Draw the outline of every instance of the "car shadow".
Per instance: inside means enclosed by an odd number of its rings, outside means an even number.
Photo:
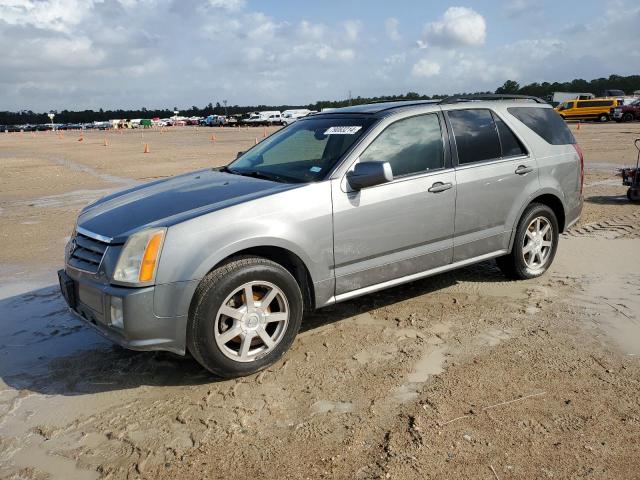
[[[130,389],[142,386],[188,386],[218,382],[190,356],[183,357],[163,352],[136,352],[121,348],[104,339],[69,312],[57,286],[52,285],[0,300],[0,378],[7,385],[17,390],[26,390],[43,394],[71,396]],[[304,318],[302,331],[309,331],[350,318],[355,315],[400,302],[454,285],[458,282],[492,282],[505,280],[494,262],[485,262],[459,270],[438,275],[364,296],[310,313]]]
[[[585,198],[585,202],[594,204],[603,205],[614,205],[625,204],[629,202],[629,201],[626,195],[615,195],[611,196],[601,195],[599,196],[592,196]]]

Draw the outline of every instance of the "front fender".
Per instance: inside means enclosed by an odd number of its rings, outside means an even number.
[[[332,276],[333,258],[333,241],[330,182],[319,182],[226,208],[169,227],[164,244],[156,280],[157,284],[199,280],[224,259],[243,250],[254,247],[272,246],[287,249],[299,257],[306,265],[314,283],[328,279]]]

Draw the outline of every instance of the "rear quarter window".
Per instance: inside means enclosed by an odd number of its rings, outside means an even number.
[[[563,119],[553,109],[547,108],[525,107],[512,107],[507,109],[509,113],[523,123],[548,143],[554,145],[576,144],[576,140]]]

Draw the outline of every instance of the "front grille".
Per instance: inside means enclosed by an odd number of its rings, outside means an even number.
[[[80,233],[77,233],[71,248],[68,262],[71,267],[86,271],[92,273],[97,273],[108,245],[107,243],[94,239]]]

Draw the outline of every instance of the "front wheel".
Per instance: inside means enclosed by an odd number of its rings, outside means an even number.
[[[609,121],[609,116],[606,114],[601,114],[598,118],[599,121],[604,123]]]
[[[551,208],[542,204],[535,203],[528,206],[522,216],[517,228],[513,247],[511,253],[496,259],[498,265],[507,277],[517,279],[530,279],[540,276],[545,273],[553,261],[557,248],[559,236],[559,229],[556,216]]]
[[[303,303],[301,291],[294,277],[279,264],[260,257],[239,257],[214,270],[205,277],[195,293],[191,308],[187,335],[189,351],[202,366],[219,377],[230,378],[248,375],[264,369],[278,360],[291,345],[300,327],[303,311]]]
[[[634,120],[633,114],[629,113],[625,113],[622,118],[622,121],[625,122],[630,122]]]

